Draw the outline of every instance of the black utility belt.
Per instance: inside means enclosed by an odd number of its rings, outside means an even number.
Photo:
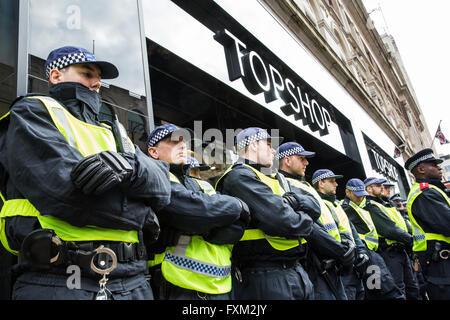
[[[94,270],[95,266],[103,267],[110,264],[125,263],[141,260],[146,260],[146,250],[144,245],[139,243],[134,243],[107,241],[86,241],[82,242],[72,241],[63,241],[55,234],[53,230],[45,229],[39,229],[30,233],[23,241],[19,254],[19,264],[38,269],[48,269],[52,267],[66,266],[75,264],[86,270],[91,269],[98,273]]]

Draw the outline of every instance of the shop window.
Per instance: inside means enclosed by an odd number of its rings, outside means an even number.
[[[147,139],[146,122],[144,116],[139,112],[134,110],[128,111],[128,134],[130,138],[133,142],[137,144],[141,147],[145,148],[146,143]]]

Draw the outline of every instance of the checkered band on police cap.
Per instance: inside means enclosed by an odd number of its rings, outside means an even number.
[[[239,141],[237,141],[237,145],[236,147],[238,151],[243,149],[248,146],[251,142],[266,139],[270,139],[271,137],[267,132],[267,131],[263,129],[259,129],[256,133],[246,136],[242,139]],[[240,138],[239,136],[238,134],[238,138]]]
[[[434,153],[430,153],[420,157],[414,161],[409,164],[408,169],[409,170],[411,171],[415,166],[421,162],[425,161],[429,159],[435,159],[435,158],[433,154]]]
[[[322,179],[333,178],[340,178],[343,176],[341,175],[336,175],[330,170],[323,170],[324,172],[315,177],[313,176],[317,173],[315,172],[313,175],[312,184],[316,184],[319,181],[324,180]]]
[[[46,68],[46,77],[49,78],[51,70],[54,69],[60,70],[73,64],[96,61],[95,56],[91,54],[86,54],[82,52],[78,52],[74,53],[70,53],[55,60],[49,63]]]
[[[278,153],[275,155],[275,159],[278,160],[283,158],[286,157],[298,154],[304,152],[305,150],[304,148],[300,146],[301,147],[297,147],[289,149],[288,149],[280,153]]]

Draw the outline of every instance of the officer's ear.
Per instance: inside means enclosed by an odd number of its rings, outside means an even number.
[[[61,71],[57,69],[53,69],[50,71],[49,80],[49,86],[54,85],[63,81],[62,76],[63,76]]]
[[[159,160],[159,154],[157,148],[153,147],[149,147],[147,151],[148,151],[148,155],[153,158],[157,160]]]

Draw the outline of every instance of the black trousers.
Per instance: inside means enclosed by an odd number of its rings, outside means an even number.
[[[306,272],[301,265],[298,263],[292,266],[273,266],[251,267],[245,268],[240,270],[240,277],[233,276],[232,299],[237,300],[312,300],[314,297],[313,290],[313,286]]]
[[[17,300],[93,300],[99,291],[99,285],[98,281],[90,278],[82,277],[79,290],[76,288],[70,289],[67,284],[68,276],[57,274],[38,272],[25,272],[17,278],[14,287],[12,299]],[[112,300],[153,300],[153,294],[149,284],[145,278],[144,274],[139,274],[134,276],[123,278],[110,279],[107,283],[106,287],[112,294]]]
[[[426,286],[426,291],[430,300],[450,300],[450,258],[446,259],[440,259],[437,261],[429,261],[428,265],[427,263],[422,264],[423,271],[423,275],[425,280]]]
[[[410,259],[405,250],[399,248],[391,247],[384,250],[380,253],[384,260],[388,268],[392,275],[397,286],[405,296],[407,300],[420,300],[420,294],[419,285],[416,277],[412,268],[412,264]]]
[[[365,299],[370,300],[395,300],[399,299],[404,300],[405,296],[397,286],[393,277],[380,254],[372,250],[368,250],[369,258],[369,264],[362,278],[363,283],[365,290]]]

